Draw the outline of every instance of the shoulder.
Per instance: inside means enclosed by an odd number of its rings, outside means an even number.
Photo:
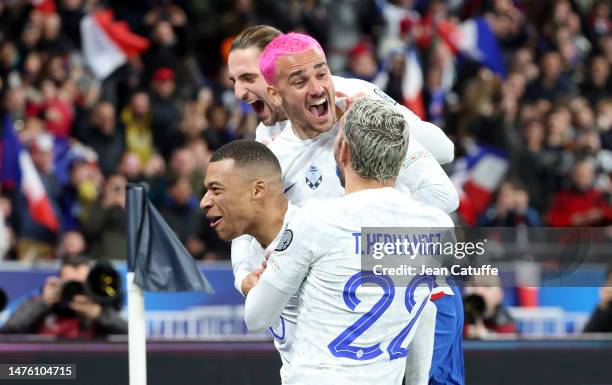
[[[283,123],[285,122],[280,122],[270,126],[261,123],[257,126],[255,132],[255,140],[259,142],[268,143],[270,142],[277,136],[281,133],[285,125]]]
[[[388,102],[395,106],[399,104],[378,87],[374,84],[364,80],[353,78],[346,78],[338,76],[332,76],[336,92],[344,93],[348,96],[361,92],[371,97],[377,98]]]
[[[276,155],[291,152],[291,146],[300,145],[299,141],[293,132],[291,128],[291,124],[287,121],[288,122],[278,123],[274,126],[279,126],[281,130],[279,133],[274,139],[269,142],[268,146]]]
[[[290,218],[288,222],[290,226],[294,225],[304,227],[311,227],[313,233],[321,231],[332,219],[336,217],[339,210],[339,205],[341,202],[341,198],[332,198],[334,199],[314,200],[310,200],[300,207],[295,206]]]

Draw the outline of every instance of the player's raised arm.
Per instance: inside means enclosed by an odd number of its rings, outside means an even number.
[[[454,158],[454,144],[439,127],[429,122],[422,120],[409,109],[394,100],[375,85],[366,81],[358,79],[350,79],[337,76],[332,76],[338,96],[343,96],[349,99],[349,100],[358,95],[365,95],[391,103],[397,111],[403,115],[409,125],[411,138],[415,139],[422,144],[425,149],[430,152],[439,164],[443,164],[450,163]]]
[[[410,135],[418,140],[434,157],[438,163],[442,165],[452,162],[454,158],[454,144],[439,127],[429,122],[422,120],[414,113],[404,106],[398,103],[396,107],[406,119],[410,128]]]
[[[266,269],[257,284],[248,293],[245,304],[245,321],[249,330],[253,332],[263,331],[274,323],[278,318],[292,295],[297,292],[308,273],[313,259],[312,249],[316,239],[315,228],[308,225],[303,215],[298,214],[293,222],[289,224],[285,232],[291,236],[283,237],[288,240],[279,244],[268,260]]]
[[[397,179],[397,187],[401,190],[407,188],[413,198],[418,201],[437,208],[447,213],[450,213],[456,210],[459,204],[459,199],[456,189],[448,176],[429,152],[415,139],[411,137],[408,153],[405,160],[400,174]]]

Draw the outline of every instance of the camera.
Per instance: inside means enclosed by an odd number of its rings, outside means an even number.
[[[471,294],[463,298],[464,311],[465,315],[465,324],[473,324],[478,320],[483,318],[486,307],[485,300],[481,295],[475,294]]]
[[[94,302],[102,306],[110,306],[119,311],[123,303],[123,295],[120,275],[109,262],[103,261],[98,261],[91,269],[84,283],[76,281],[69,281],[64,283],[61,290],[60,301],[55,306],[55,312],[59,315],[65,317],[72,317],[77,315],[69,306],[76,295],[85,295]]]

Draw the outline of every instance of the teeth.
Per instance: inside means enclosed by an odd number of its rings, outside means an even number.
[[[327,99],[326,98],[322,98],[318,100],[311,104],[311,106],[314,106],[321,105],[327,101]]]

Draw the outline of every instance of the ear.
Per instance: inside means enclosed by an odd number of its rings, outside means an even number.
[[[342,139],[340,147],[339,160],[340,162],[343,167],[348,167],[350,164],[350,150],[347,142],[343,139]]]
[[[267,191],[268,187],[266,183],[263,179],[255,179],[255,180],[251,182],[251,188],[252,194],[251,196],[252,200],[261,200]]]
[[[276,87],[269,85],[268,84],[266,91],[269,96],[270,96],[272,101],[277,107],[282,106],[282,98]]]

